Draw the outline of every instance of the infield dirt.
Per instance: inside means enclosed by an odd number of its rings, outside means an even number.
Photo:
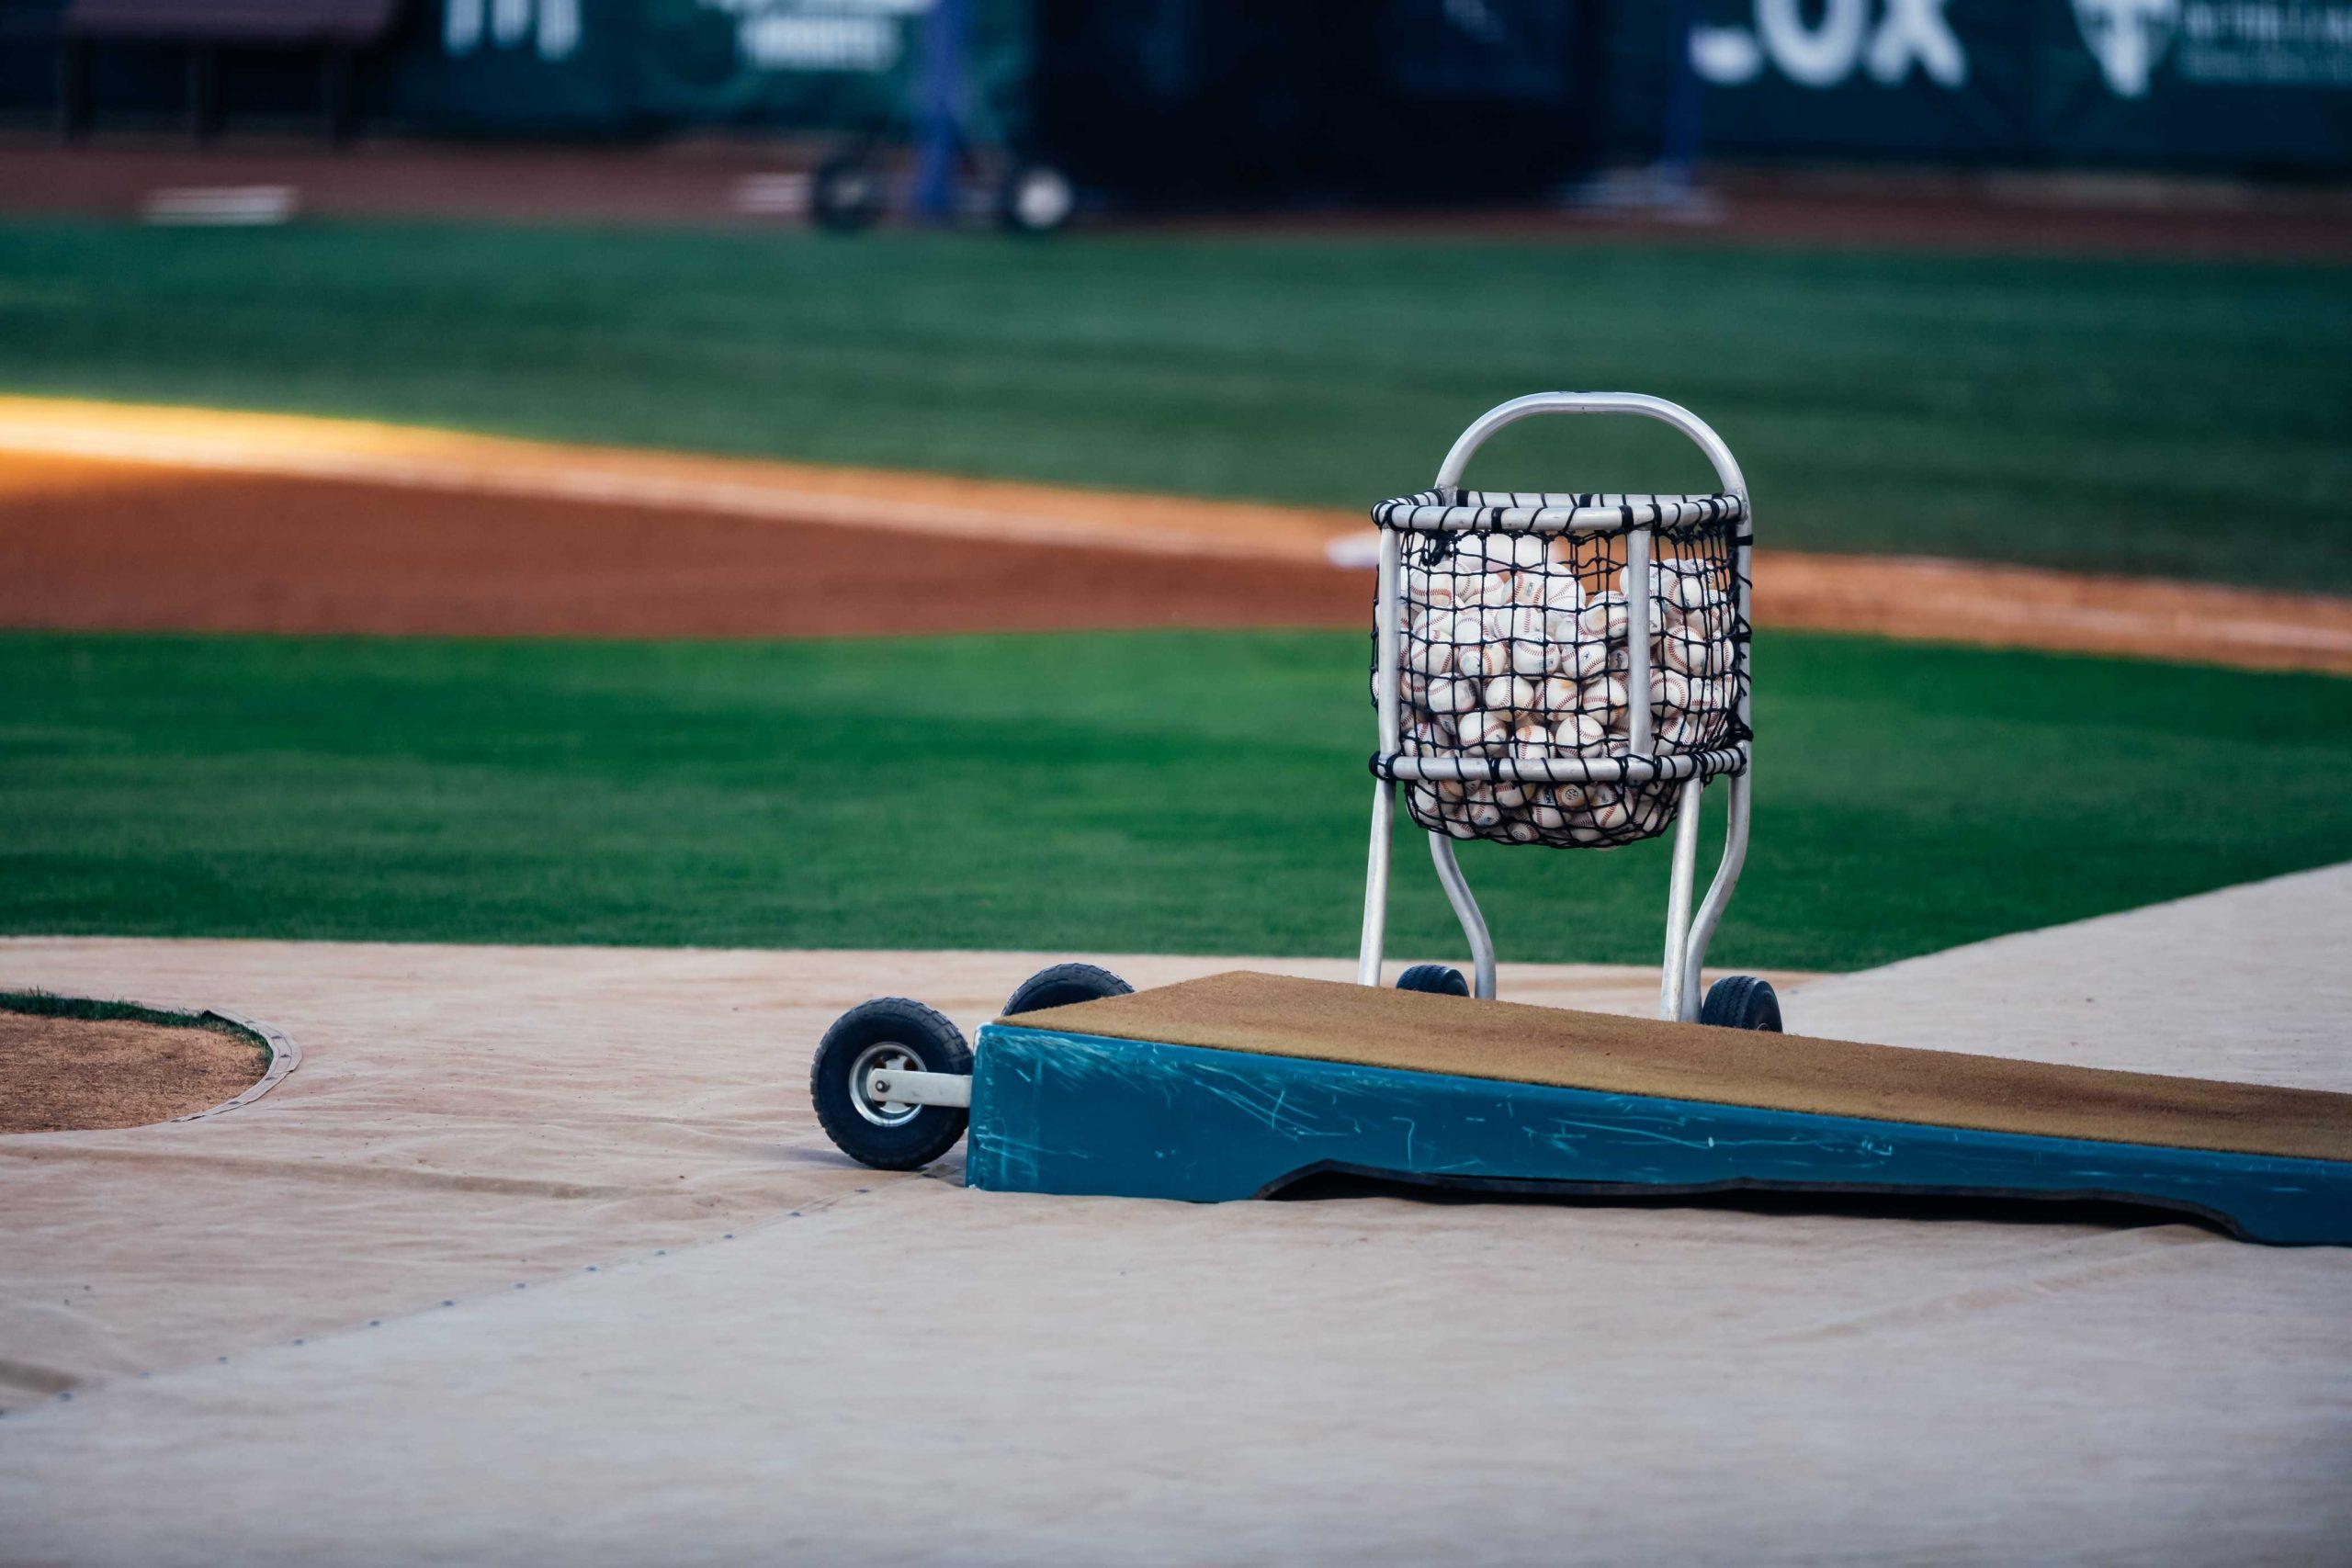
[[[325,420],[0,398],[0,625],[28,628],[459,636],[776,637],[1129,627],[1366,625],[1373,588],[1369,572],[1329,563],[1327,547],[1369,532],[1354,513],[519,441]],[[2352,672],[2352,600],[1928,558],[1839,556],[1758,549],[1755,566],[1759,625],[2244,666]]]
[[[198,1025],[169,1025],[124,1020],[87,1020],[32,1015],[0,1009],[0,1134],[136,1127],[193,1114],[234,1098],[261,1078],[269,1062],[266,1051],[252,1039]]]

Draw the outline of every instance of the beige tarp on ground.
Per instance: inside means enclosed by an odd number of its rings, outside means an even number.
[[[845,1167],[817,1133],[800,1087],[808,1044],[834,1011],[876,990],[910,991],[978,1019],[1030,959],[57,941],[0,942],[0,982],[220,1002],[270,1021],[303,1042],[303,1068],[254,1107],[182,1126],[0,1141],[0,1559],[108,1562],[953,1560],[2083,1558],[2177,1561],[2341,1557],[2352,1500],[2352,1251],[2260,1249],[2185,1225],[1375,1199],[1213,1207],[985,1194]],[[1804,986],[1788,1010],[1807,1032],[2352,1089],[2351,867]],[[1232,965],[1204,959],[1131,964],[1144,982]],[[1526,999],[1573,999],[1577,977],[1551,977]]]

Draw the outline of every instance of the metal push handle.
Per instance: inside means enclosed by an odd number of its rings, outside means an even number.
[[[1713,465],[1724,492],[1736,495],[1745,502],[1748,494],[1737,463],[1725,445],[1703,421],[1676,403],[1646,394],[1602,392],[1550,392],[1527,395],[1496,406],[1468,426],[1457,439],[1440,467],[1435,485],[1441,491],[1458,489],[1468,462],[1487,441],[1502,429],[1523,419],[1544,413],[1622,413],[1651,418],[1671,425],[1701,447]]]
[[[1666,1019],[1695,1020],[1704,955],[1744,864],[1752,801],[1750,770],[1746,767],[1729,777],[1729,820],[1724,856],[1695,919],[1689,912],[1695,871],[1696,821],[1703,786],[1695,777],[1683,785],[1671,873],[1659,1011]],[[1723,490],[1748,510],[1748,491],[1737,461],[1713,429],[1687,409],[1666,400],[1637,393],[1547,392],[1517,398],[1488,410],[1461,434],[1440,466],[1434,486],[1448,503],[1456,502],[1468,462],[1495,433],[1523,419],[1545,413],[1627,414],[1657,420],[1679,431],[1708,457]],[[1396,608],[1401,547],[1396,529],[1383,529],[1377,605],[1379,752],[1385,757],[1400,750]],[[1363,925],[1359,953],[1359,982],[1375,987],[1381,982],[1395,785],[1376,779]],[[1492,940],[1446,835],[1430,835],[1439,876],[1472,949],[1476,995],[1491,999],[1497,993]],[[1648,687],[1651,530],[1637,527],[1627,540],[1628,688],[1639,694]],[[1750,547],[1744,538],[1734,545],[1740,624],[1749,618]],[[1646,755],[1652,739],[1647,703],[1629,705],[1629,751]],[[1749,685],[1743,682],[1738,714],[1742,728],[1751,731]]]

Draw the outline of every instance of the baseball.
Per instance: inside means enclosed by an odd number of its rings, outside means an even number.
[[[1484,548],[1487,558],[1500,566],[1524,570],[1543,568],[1548,564],[1547,541],[1542,536],[1526,534],[1497,534],[1485,536]]]
[[[1626,634],[1629,614],[1623,595],[1613,592],[1604,592],[1588,601],[1578,618],[1578,624],[1586,637],[1601,641],[1622,640]]]
[[[1731,654],[1729,642],[1716,639],[1699,640],[1687,638],[1669,639],[1662,653],[1668,666],[1694,676],[1710,677],[1718,675],[1729,668]]]
[[[1572,712],[1559,720],[1553,732],[1553,742],[1559,750],[1581,755],[1603,744],[1607,738],[1606,728],[1601,720],[1592,713]]]
[[[1457,586],[1456,602],[1460,606],[1483,608],[1508,607],[1512,604],[1515,591],[1514,574],[1506,570],[1487,571],[1465,579]]]
[[[1511,716],[1507,712],[1486,710],[1465,714],[1458,722],[1457,728],[1461,750],[1475,752],[1490,752],[1507,744],[1511,735]]]
[[[1497,536],[1471,533],[1453,535],[1453,558],[1458,567],[1466,571],[1484,571],[1509,568],[1511,563],[1508,547],[1495,548],[1501,542]]]
[[[1427,705],[1432,713],[1450,716],[1464,714],[1477,706],[1478,689],[1476,681],[1452,678],[1441,678],[1430,681]]]
[[[1540,711],[1555,714],[1573,711],[1579,702],[1579,684],[1573,677],[1563,675],[1554,675],[1544,680],[1539,689],[1535,706]]]
[[[1609,645],[1602,640],[1588,637],[1563,644],[1560,663],[1561,671],[1581,681],[1600,673],[1606,669],[1609,657]]]
[[[1539,608],[1523,608],[1513,612],[1510,653],[1511,667],[1516,674],[1539,678],[1556,667],[1556,647],[1546,637],[1545,613]]]
[[[1728,616],[1722,609],[1713,606],[1701,606],[1682,612],[1674,623],[1675,628],[1686,636],[1703,640],[1720,637],[1727,628]]]
[[[1582,689],[1580,705],[1585,711],[1606,713],[1611,716],[1611,722],[1614,723],[1627,705],[1629,693],[1625,681],[1618,675],[1611,674],[1587,681]]]
[[[1668,600],[1676,573],[1670,558],[1654,557],[1649,565],[1648,590],[1655,605]],[[1630,594],[1630,563],[1619,567],[1614,578],[1619,592]]]
[[[1512,649],[1507,639],[1491,639],[1471,646],[1466,646],[1457,651],[1457,669],[1463,673],[1475,676],[1483,681],[1510,675],[1513,671]]]
[[[1518,605],[1489,609],[1486,612],[1483,623],[1487,636],[1495,639],[1514,638],[1540,641],[1546,636],[1547,617],[1540,608]]]
[[[1453,651],[1450,634],[1453,618],[1450,611],[1433,609],[1416,616],[1409,625],[1404,650],[1407,666],[1428,675],[1442,675],[1452,670]]]
[[[1481,706],[1502,713],[1515,713],[1535,707],[1536,687],[1530,680],[1515,675],[1500,675],[1487,682],[1483,691]]]

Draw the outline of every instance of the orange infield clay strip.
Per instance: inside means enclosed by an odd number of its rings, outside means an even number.
[[[904,472],[537,442],[349,420],[0,396],[0,550],[22,592],[0,597],[0,620],[11,625],[372,632],[719,636],[1069,626],[1362,624],[1371,591],[1367,575],[1327,566],[1328,546],[1368,528],[1363,513],[1084,490]],[[1766,549],[1757,552],[1758,615],[1762,626],[2352,673],[2352,600],[1941,560],[1819,555]],[[889,557],[831,578],[811,613],[752,602],[776,591],[744,558],[857,558],[856,534],[879,531],[956,542],[937,562],[951,579],[993,578],[1001,590],[963,603],[945,619],[916,610],[922,583]],[[334,539],[300,521],[316,504],[271,505],[254,484],[220,484],[223,475],[297,482],[287,497],[334,495]],[[87,570],[105,566],[92,526],[112,521],[103,546],[123,581],[168,579],[173,592],[113,593]],[[512,513],[516,525],[504,570],[479,574],[486,523]],[[1023,585],[1057,552],[1078,552],[1086,580]],[[1180,584],[1158,575],[1170,556],[1224,567]],[[267,560],[274,603],[252,604],[255,553]],[[209,548],[233,498],[241,548]],[[719,520],[790,527],[763,545]],[[1119,589],[1087,605],[1068,598],[1112,580]],[[612,580],[589,583],[581,568],[608,556]],[[870,613],[852,613],[854,593],[888,594]],[[1128,570],[1117,558],[1158,557],[1162,565]],[[171,558],[143,569],[143,539]],[[401,491],[437,498],[426,508],[399,500]],[[350,533],[382,526],[381,539],[354,542]],[[567,547],[576,526],[588,561]]]

